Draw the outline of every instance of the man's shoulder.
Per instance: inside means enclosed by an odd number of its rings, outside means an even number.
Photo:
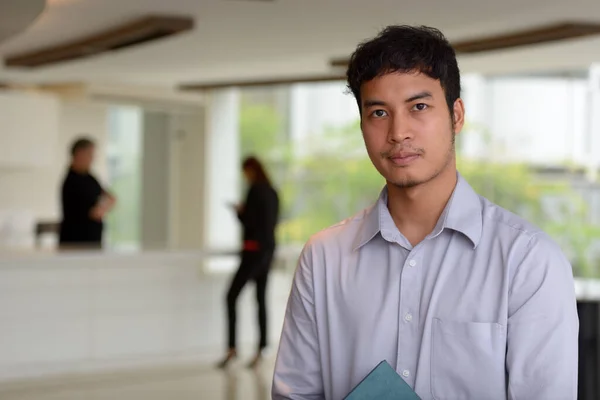
[[[91,173],[88,173],[86,177],[87,178],[87,182],[92,189],[93,187],[93,190],[102,190],[102,186],[96,176]]]
[[[484,233],[489,233],[493,232],[502,234],[505,233],[514,236],[518,236],[530,238],[543,234],[543,231],[537,226],[526,219],[494,203],[482,196],[479,196],[481,200],[482,210],[482,218]]]
[[[484,234],[488,236],[487,243],[493,243],[499,246],[503,261],[507,265],[511,282],[511,293],[516,293],[532,284],[536,283],[540,285],[544,282],[549,285],[553,285],[552,292],[557,293],[561,290],[572,291],[572,269],[571,260],[555,239],[538,227],[521,217],[483,198]],[[521,277],[517,278],[520,272]]]
[[[69,170],[64,173],[63,180],[63,185],[70,185],[77,184],[77,174],[76,174],[71,170]]]
[[[480,196],[482,203],[483,233],[489,238],[493,237],[513,243],[519,242],[524,247],[524,251],[529,251],[534,250],[538,252],[546,252],[549,254],[563,254],[559,244],[548,234],[539,227],[520,216],[490,201],[484,197]],[[506,248],[510,249],[511,245]]]
[[[331,248],[339,248],[350,249],[363,226],[365,220],[376,207],[376,204],[374,204],[343,220],[320,231],[312,235],[307,242],[307,247],[326,249]]]

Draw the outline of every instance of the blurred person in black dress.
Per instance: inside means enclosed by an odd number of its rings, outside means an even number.
[[[243,172],[249,186],[245,203],[234,207],[243,229],[243,248],[241,254],[241,263],[230,285],[227,295],[228,327],[229,334],[227,355],[219,365],[223,368],[237,356],[236,343],[236,301],[241,291],[248,281],[256,282],[256,294],[258,306],[258,320],[260,331],[260,340],[256,354],[249,366],[254,367],[260,363],[263,351],[267,345],[267,324],[266,291],[268,276],[276,245],[275,236],[275,230],[279,214],[279,198],[261,162],[256,157],[249,157],[243,161]]]
[[[100,249],[102,241],[103,219],[107,212],[111,210],[116,201],[114,196],[103,188],[90,172],[91,166],[94,159],[95,145],[93,141],[87,138],[80,138],[74,142],[71,148],[71,162],[62,186],[61,197],[63,218],[61,223],[59,243],[60,249]]]

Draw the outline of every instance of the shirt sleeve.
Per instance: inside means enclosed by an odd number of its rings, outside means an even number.
[[[311,400],[324,399],[323,383],[320,365],[320,351],[318,342],[312,276],[313,260],[311,247],[309,242],[302,252],[295,274],[285,316],[283,329],[275,368],[272,392],[272,400],[279,400],[288,399],[293,400]]]
[[[90,175],[93,180],[94,183],[99,194],[99,197],[105,195],[109,193],[101,183],[99,182],[97,178],[91,175]]]
[[[571,265],[559,248],[547,235],[540,233],[531,238],[525,249],[522,261],[515,270],[509,293],[507,350],[508,396],[510,400],[560,399],[577,399],[578,343],[578,334],[579,324]]]

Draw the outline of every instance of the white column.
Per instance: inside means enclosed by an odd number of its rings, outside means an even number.
[[[590,100],[587,135],[585,142],[587,150],[587,156],[586,158],[589,178],[595,182],[598,178],[598,170],[600,167],[600,140],[599,136],[600,128],[600,64],[594,64],[590,67],[589,74],[589,102]]]
[[[463,76],[462,81],[463,92],[462,97],[465,103],[467,127],[463,131],[457,138],[460,152],[463,156],[469,159],[490,159],[493,146],[491,142],[493,138],[490,128],[489,110],[491,93],[484,76],[476,74],[468,74]]]
[[[141,243],[144,249],[164,249],[169,242],[169,197],[170,135],[169,126],[170,116],[167,112],[153,111],[144,111],[143,125],[144,129],[143,138],[141,216]]]
[[[290,135],[293,146],[294,155],[298,157],[304,157],[308,152],[306,144],[306,135],[309,130],[308,122],[309,118],[308,101],[308,93],[305,86],[299,85],[292,85],[290,89],[290,111],[289,115],[290,121],[289,123]]]
[[[207,129],[205,159],[205,180],[206,184],[205,199],[205,248],[209,250],[214,249],[235,249],[239,247],[240,239],[240,229],[238,220],[228,203],[236,203],[243,200],[240,193],[240,181],[241,177],[239,139],[239,93],[237,89],[232,88],[213,91],[210,98],[210,104],[207,122]]]
[[[192,250],[202,249],[204,245],[205,219],[204,211],[207,206],[205,194],[205,143],[206,127],[204,106],[185,112],[171,114],[171,150],[170,207],[170,248]]]

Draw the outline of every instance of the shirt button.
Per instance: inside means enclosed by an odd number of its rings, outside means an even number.
[[[415,267],[417,264],[416,260],[412,259],[414,260],[410,260],[409,262],[409,266],[411,267]]]
[[[406,314],[404,319],[406,319],[404,320],[408,322],[412,321],[413,317],[412,314],[408,313],[409,314]]]
[[[410,374],[409,370],[403,370],[402,374],[404,378],[405,376],[407,379],[410,375]]]

